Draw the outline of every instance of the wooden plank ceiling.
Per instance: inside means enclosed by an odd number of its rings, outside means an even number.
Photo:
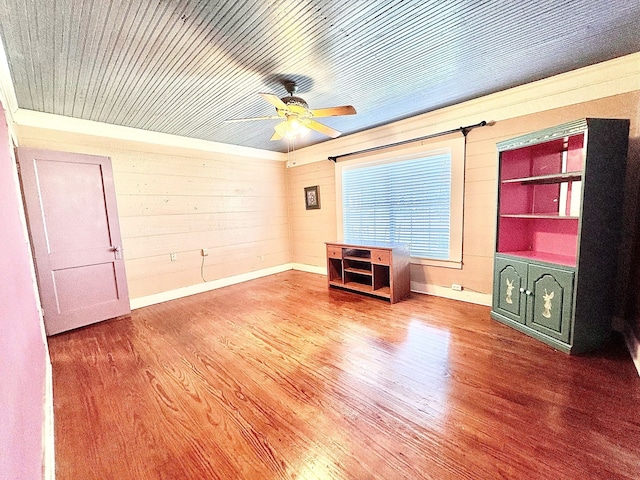
[[[636,0],[605,2],[598,0],[500,0],[488,2],[461,0],[359,0],[353,1],[315,0],[57,0],[53,3],[33,0],[1,0],[0,5],[0,30],[20,108],[183,136],[283,152],[288,148],[284,141],[269,142],[276,119],[230,124],[225,119],[271,115],[275,111],[257,92],[287,95],[281,83],[286,79],[297,81],[299,93],[313,109],[351,103],[359,113],[354,116],[322,119],[325,124],[348,134],[630,53],[640,51],[640,2]],[[297,148],[329,139],[319,134],[310,134],[297,144]]]

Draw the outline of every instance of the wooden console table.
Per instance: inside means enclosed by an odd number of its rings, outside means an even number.
[[[337,242],[327,242],[327,275],[329,287],[335,287],[364,293],[387,299],[393,304],[410,294],[410,273],[409,250],[408,245],[390,244],[356,245]]]

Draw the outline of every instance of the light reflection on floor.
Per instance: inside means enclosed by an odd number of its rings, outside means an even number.
[[[335,460],[326,455],[324,447],[320,445],[315,448],[310,449],[291,472],[292,478],[299,480],[316,480],[340,478],[342,469],[336,464]]]
[[[394,363],[395,371],[398,375],[405,376],[411,379],[411,383],[416,389],[417,393],[431,397],[439,404],[446,405],[446,394],[449,378],[449,361],[450,331],[436,328],[426,325],[421,320],[412,320],[407,329],[407,339],[397,350]]]
[[[359,395],[366,395],[375,402],[397,409],[398,405],[405,406],[407,414],[412,414],[414,422],[431,429],[443,429],[447,410],[447,398],[449,387],[449,360],[450,332],[427,325],[422,320],[412,319],[407,326],[402,339],[395,335],[393,339],[383,338],[370,329],[361,326],[356,335],[345,335],[342,362],[343,382],[356,388]],[[416,411],[424,413],[423,417],[415,416]]]
[[[432,435],[439,435],[445,430],[447,417],[447,398],[449,390],[449,366],[450,332],[427,325],[421,319],[411,319],[404,330],[396,325],[389,331],[390,335],[385,336],[383,332],[355,323],[346,324],[333,340],[340,341],[339,359],[334,359],[339,371],[326,372],[328,382],[325,387],[334,391],[330,397],[321,399],[327,409],[308,421],[324,432],[323,437],[313,439],[314,444],[295,462],[292,478],[303,480],[334,478],[340,478],[341,469],[355,458],[365,455],[359,442],[352,438],[353,432],[375,430],[387,422],[387,428],[394,428],[399,420],[402,429],[411,424],[423,428]],[[326,435],[325,421],[334,425],[343,423],[348,430],[335,429],[330,435]],[[352,465],[351,468],[371,468],[371,466]]]

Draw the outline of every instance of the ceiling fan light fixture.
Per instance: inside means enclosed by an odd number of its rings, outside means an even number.
[[[286,136],[290,138],[305,135],[309,130],[300,120],[300,119],[295,116],[289,116],[287,119],[287,131]]]

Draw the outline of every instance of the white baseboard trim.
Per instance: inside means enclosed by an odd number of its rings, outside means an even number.
[[[326,267],[321,267],[297,263],[287,263],[282,265],[225,278],[181,288],[169,291],[136,298],[130,300],[130,308],[132,310],[188,296],[240,283],[289,270],[297,270],[317,274],[326,275]]]
[[[293,263],[289,263],[255,271],[253,271],[238,275],[181,288],[142,297],[135,298],[130,300],[130,308],[132,310],[188,296],[213,290],[240,283],[293,269]]]
[[[327,270],[326,266],[322,267],[315,266],[311,265],[296,263],[292,263],[292,269],[305,272],[319,274],[327,276]]]
[[[43,445],[43,480],[55,480],[55,441],[54,418],[53,388],[52,373],[52,366],[47,354],[45,365],[45,380],[44,403]]]
[[[294,270],[323,275],[327,274],[326,267],[322,267],[298,263],[288,263],[281,265],[221,279],[137,298],[130,299],[130,306],[132,310],[216,289],[271,275],[289,270]],[[431,285],[426,285],[411,281],[411,292],[426,294],[482,305],[490,306],[492,298],[490,294],[479,293],[468,290],[456,291],[446,287]]]
[[[427,285],[411,281],[411,291],[417,293],[432,295],[486,306],[491,306],[492,300],[491,294],[475,292],[468,290],[456,291],[449,288],[436,285]]]
[[[640,377],[640,339],[638,339],[630,325],[629,326],[627,322],[623,330],[623,334],[629,351],[637,371]]]

